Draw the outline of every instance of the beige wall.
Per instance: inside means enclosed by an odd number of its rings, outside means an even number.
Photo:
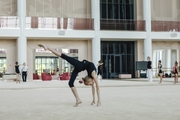
[[[135,45],[136,51],[135,56],[136,54],[136,59],[134,60],[139,61],[143,61],[144,59],[144,44],[143,40],[140,40],[136,41],[136,47]]]
[[[15,67],[14,69],[15,63],[17,60],[17,51],[16,44],[16,40],[4,39],[5,40],[0,40],[0,48],[6,49],[7,50],[6,59],[7,59],[6,62],[7,62],[6,65],[7,72],[13,72],[14,74],[15,70]]]
[[[27,45],[28,45],[27,50],[28,56],[27,58],[28,70],[29,68],[28,72],[29,76],[28,74],[28,79],[32,80],[32,77],[34,69],[34,57],[33,50],[40,47],[37,46],[37,44],[42,43],[53,48],[56,48],[60,49],[64,48],[69,49],[78,49],[78,59],[81,60],[86,59],[90,61],[92,60],[91,57],[92,56],[91,53],[91,43],[90,41],[92,40],[28,40]],[[80,78],[85,75],[86,75],[86,72],[82,72],[79,74]]]
[[[143,40],[139,40],[135,42],[135,61],[143,61],[144,59],[144,44]],[[139,71],[136,71],[135,73],[135,77],[140,77],[139,74],[140,76]]]
[[[179,21],[180,19],[180,0],[151,0],[151,8],[152,16],[152,20],[170,21]]]
[[[141,0],[135,0],[135,6],[134,10],[135,8],[134,13],[135,16],[133,17],[138,20],[143,20],[143,10],[142,12],[143,8],[143,1]]]
[[[68,18],[66,17],[79,18],[91,18],[91,0],[27,0],[27,16],[36,16],[55,17],[61,17]],[[151,6],[152,20],[171,21],[179,21],[180,19],[180,0],[151,0]],[[0,16],[17,16],[17,0],[0,0]],[[135,2],[134,14],[135,16],[134,18],[138,20],[142,20],[143,18],[143,0],[134,0]]]
[[[175,50],[180,49],[180,42],[178,41],[153,41],[152,44],[152,50],[165,50],[163,49],[169,50],[170,49]]]
[[[0,0],[0,16],[17,16],[17,0]]]
[[[68,18],[66,17],[79,18],[91,18],[91,0],[27,0],[26,5],[27,3],[27,16],[37,16],[54,17],[61,17]]]

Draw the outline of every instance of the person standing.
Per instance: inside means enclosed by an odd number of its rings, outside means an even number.
[[[148,60],[147,65],[147,72],[148,82],[153,82],[152,77],[152,64],[150,60],[150,57],[148,55],[147,60]]]
[[[59,67],[57,65],[56,70],[57,81],[58,80],[60,80],[59,71]]]
[[[178,83],[178,71],[179,71],[178,67],[178,63],[179,62],[175,61],[173,69],[174,75],[174,84]]]
[[[100,59],[100,61],[98,61],[98,66],[97,64],[98,68],[97,76],[100,77],[101,82],[102,80],[102,67],[103,63]]]
[[[15,66],[16,78],[16,83],[18,83],[19,82],[20,84],[20,75],[19,66],[18,62],[15,62]]]
[[[160,82],[158,83],[162,83],[162,68],[161,70],[162,66],[161,61],[160,59],[158,62],[158,74],[160,77]]]
[[[23,82],[26,82],[27,76],[28,65],[27,67],[25,62],[23,63],[22,72],[22,76]]]

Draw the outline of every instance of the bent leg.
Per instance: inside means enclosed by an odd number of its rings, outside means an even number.
[[[73,94],[74,94],[76,101],[75,105],[73,106],[76,107],[83,102],[80,100],[80,99],[76,89],[74,86],[74,82],[78,73],[76,70],[73,70],[69,83],[69,85],[71,89]]]
[[[75,105],[73,106],[76,107],[80,104],[82,103],[82,102],[79,97],[79,96],[75,87],[71,87],[72,93],[74,94],[76,101]]]

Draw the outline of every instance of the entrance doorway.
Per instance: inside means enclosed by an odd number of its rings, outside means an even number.
[[[103,65],[103,78],[107,79],[112,78],[118,78],[119,76],[119,74],[131,74],[133,78],[134,76],[135,78],[135,67],[134,48],[134,42],[114,41],[110,42],[102,41],[101,44],[101,58],[104,64]]]
[[[104,67],[103,71],[104,75],[103,73],[103,78],[117,78],[120,72],[121,74],[122,72],[122,67],[121,69],[122,63],[122,56],[120,55],[102,55],[102,60],[106,60],[104,62]]]

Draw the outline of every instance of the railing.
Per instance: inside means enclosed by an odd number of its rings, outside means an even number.
[[[19,28],[19,20],[18,16],[0,16],[0,28]]]
[[[152,31],[157,31],[155,32],[160,31],[173,31],[171,30],[179,31],[180,29],[180,22],[178,21],[153,21],[155,20],[151,21]]]
[[[107,19],[101,19],[100,22],[100,29],[103,30],[118,30],[133,31],[145,31],[145,21],[143,20],[137,20],[121,19],[117,19],[113,20]]]
[[[83,30],[93,30],[94,28],[94,21],[93,19],[81,18],[58,18],[42,17],[26,17],[26,28],[35,29],[47,29],[45,28],[52,29],[66,29]]]

